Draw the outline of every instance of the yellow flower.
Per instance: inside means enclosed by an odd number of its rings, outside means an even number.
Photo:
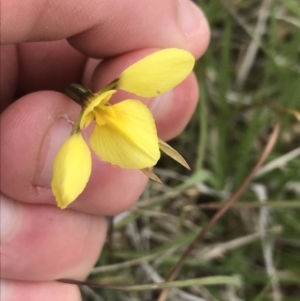
[[[95,94],[80,85],[74,84],[69,87],[68,95],[82,104],[82,110],[70,136],[64,143],[55,160],[53,168],[53,177],[51,186],[59,207],[63,209],[76,199],[86,186],[91,172],[91,155],[88,147],[82,138],[81,131],[93,123],[94,127],[90,139],[90,146],[101,159],[115,165],[129,169],[140,169],[152,179],[159,181],[158,177],[149,169],[156,164],[160,157],[161,150],[183,165],[188,168],[187,162],[173,149],[158,138],[154,119],[149,109],[139,100],[127,99],[119,103],[111,105],[109,101],[112,96],[119,89],[127,91],[143,97],[154,97],[171,89],[177,85],[188,76],[194,65],[194,58],[188,51],[172,48],[158,51],[147,56],[124,70],[120,76],[105,88]]]

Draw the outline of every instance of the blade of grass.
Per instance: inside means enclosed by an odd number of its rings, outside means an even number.
[[[165,288],[177,288],[191,286],[201,285],[205,286],[216,285],[229,285],[240,286],[241,282],[240,278],[227,276],[210,276],[212,277],[207,277],[176,281],[159,283],[155,284],[136,285],[124,286],[113,286],[105,284],[91,282],[89,281],[82,281],[70,279],[60,279],[56,281],[63,283],[79,285],[83,285],[96,288],[105,289],[117,290],[122,291],[136,291],[153,290],[157,290]]]

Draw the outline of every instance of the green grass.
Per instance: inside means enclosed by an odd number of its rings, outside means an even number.
[[[281,118],[281,130],[276,144],[265,164],[279,158],[300,147],[300,123],[294,116],[273,110],[275,105],[300,112],[300,7],[297,0],[272,0],[267,8],[270,14],[266,22],[266,31],[259,39],[255,34],[259,11],[266,1],[253,0],[197,1],[207,16],[212,30],[212,39],[208,51],[198,63],[195,69],[201,90],[201,100],[191,122],[182,135],[170,143],[186,158],[192,168],[192,172],[184,171],[165,156],[155,171],[163,181],[163,185],[150,183],[141,199],[126,217],[116,221],[112,238],[113,256],[106,245],[98,264],[101,268],[98,273],[94,272],[89,279],[112,285],[134,285],[150,283],[163,280],[189,244],[213,215],[218,207],[239,187],[258,159],[268,139],[276,118]],[[206,285],[196,281],[189,286],[177,290],[168,300],[230,300],[276,300],[295,301],[300,295],[300,155],[286,159],[283,163],[251,181],[264,189],[265,199],[263,203],[250,185],[234,207],[210,230],[205,239],[187,260],[177,279],[185,281],[191,279],[212,276],[218,277],[227,276],[241,279],[241,285],[227,284]],[[87,300],[97,300],[97,294],[107,301],[118,300],[156,300],[159,292],[150,290],[122,292],[111,290],[96,290],[92,292],[85,289],[83,293]],[[241,69],[251,43],[258,41],[257,52],[250,64],[248,72],[243,78]]]

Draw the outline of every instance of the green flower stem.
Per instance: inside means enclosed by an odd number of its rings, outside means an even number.
[[[114,80],[109,84],[105,87],[99,91],[94,94],[100,95],[107,91],[116,89],[119,81],[119,78],[118,78]]]
[[[71,135],[78,133],[81,131],[80,127],[80,123],[84,110],[85,109],[82,109],[79,115],[76,120],[72,130]]]

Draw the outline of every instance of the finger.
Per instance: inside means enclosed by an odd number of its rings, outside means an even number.
[[[184,130],[191,118],[195,110],[199,97],[199,93],[197,79],[193,72],[187,79],[174,89],[161,96],[154,99],[148,101],[148,105],[155,117],[158,130],[159,137],[163,140],[169,140],[177,136]],[[184,156],[186,154],[181,154]],[[165,102],[165,104],[161,103]]]
[[[106,223],[104,218],[89,215],[69,210],[63,211],[53,206],[45,205],[37,205],[29,204],[13,201],[2,195],[0,200],[1,206],[1,278],[32,281],[43,281],[64,278],[69,278],[84,279],[88,274],[90,270],[97,260],[101,248],[104,242],[106,230]]]
[[[172,46],[186,49],[192,52],[195,56],[199,56],[204,50],[209,39],[208,26],[204,16],[197,6],[188,0],[167,0],[163,1],[157,0],[136,2],[135,0],[129,0],[125,2],[120,0],[112,2],[107,0],[98,1],[76,2],[69,0],[61,2],[57,0],[51,1],[42,1],[32,0],[20,3],[16,0],[4,0],[1,7],[2,11],[1,26],[2,30],[1,43],[9,44],[30,41],[46,41],[62,39],[68,37],[70,42],[79,50],[87,55],[97,57],[110,56],[138,49],[149,47],[158,47],[163,48]]]
[[[81,299],[79,290],[77,286],[73,285],[67,285],[62,283],[56,282],[27,282],[17,281],[1,280],[1,284],[0,297],[1,301],[18,301],[22,300],[35,301],[54,301],[80,301]]]

